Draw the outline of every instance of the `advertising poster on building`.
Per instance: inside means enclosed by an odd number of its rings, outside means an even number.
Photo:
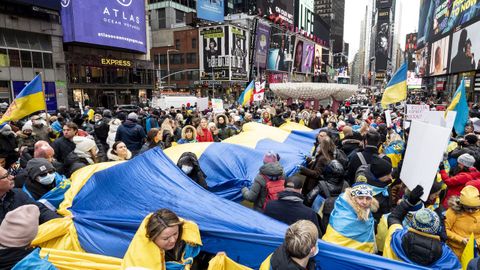
[[[480,69],[480,22],[476,22],[476,23],[459,30],[452,35],[450,69],[450,73],[455,73]]]
[[[375,71],[377,72],[386,70],[389,59],[390,45],[390,10],[378,10],[377,27],[375,46]]]
[[[419,77],[426,77],[428,72],[428,66],[429,52],[429,48],[430,47],[426,46],[422,48],[417,50],[415,54],[416,61],[416,65],[415,72]]]
[[[198,18],[215,22],[223,22],[224,20],[224,0],[197,0],[197,18]]]
[[[312,73],[312,65],[314,57],[315,45],[314,43],[309,41],[304,41],[302,66],[301,72],[304,73]]]
[[[268,51],[270,44],[270,26],[267,24],[263,23],[259,21],[257,25],[256,36],[255,54],[254,63],[257,68],[264,69],[266,68],[267,61]]]
[[[290,0],[271,0],[267,1],[263,0],[257,0],[257,10],[258,16],[265,17],[276,24],[288,26],[294,24],[294,1]]]
[[[311,34],[315,33],[314,30],[314,23],[315,19],[314,12],[314,0],[295,0],[295,7],[297,7],[295,11],[295,26],[309,34]]]
[[[416,65],[416,61],[414,56],[417,46],[417,33],[411,33],[406,35],[405,50],[405,58],[407,61],[408,65],[408,69],[409,71],[413,71],[414,70]]]
[[[88,1],[88,4],[81,0],[61,0],[62,9],[61,13],[62,23],[64,34],[64,42],[79,42],[126,49],[146,53],[146,41],[145,2],[136,0],[104,0]]]
[[[437,39],[441,36],[448,33],[462,26],[470,23],[479,19],[480,11],[480,7],[478,1],[474,0],[457,0],[453,1],[449,0],[422,0],[421,4],[419,24],[419,30],[418,43],[419,47],[424,46],[425,44]]]
[[[228,30],[228,26],[217,26],[213,27],[199,28],[199,47],[200,73],[200,80],[230,80],[230,58],[228,50],[229,46]]]
[[[437,41],[432,43],[430,51],[431,51],[430,64],[430,76],[442,75],[447,73],[448,65],[448,60],[450,36],[447,36]]]
[[[313,62],[314,70],[314,76],[319,76],[322,72],[322,48],[320,45],[316,44],[315,43],[315,47],[314,64]]]
[[[247,81],[248,79],[249,64],[247,60],[248,60],[248,32],[244,29],[239,28],[231,26],[230,29],[230,35],[232,47],[231,50],[231,80]]]
[[[294,35],[288,34],[282,30],[275,27],[271,27],[270,45],[267,63],[267,70],[277,71],[290,72],[292,67],[294,47],[295,47],[295,39]],[[303,49],[303,43],[302,46]]]
[[[297,38],[296,41],[295,49],[294,54],[294,64],[293,71],[296,72],[302,72],[303,59],[304,41],[304,40]]]

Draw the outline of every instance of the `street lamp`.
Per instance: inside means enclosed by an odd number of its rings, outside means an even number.
[[[179,50],[175,49],[168,49],[167,52],[167,67],[168,83],[169,87],[171,87],[170,82],[170,74],[169,59],[169,53],[170,51],[175,52],[179,52]]]

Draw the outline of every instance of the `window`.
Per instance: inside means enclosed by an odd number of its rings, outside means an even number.
[[[166,28],[166,20],[165,9],[159,9],[158,12],[158,18],[159,24],[159,28]]]
[[[20,52],[17,50],[13,50],[9,49],[8,51],[9,59],[9,63],[11,67],[19,67],[21,66],[20,57]]]
[[[9,61],[7,53],[7,50],[5,49],[0,49],[0,67],[8,67],[9,65]]]
[[[42,53],[38,52],[32,52],[32,56],[33,66],[35,68],[43,68],[42,55]]]
[[[180,23],[185,22],[185,13],[179,10],[175,10],[176,23]]]
[[[21,59],[22,67],[27,68],[31,68],[32,66],[32,61],[31,52],[29,51],[21,51]]]
[[[50,53],[43,53],[43,58],[44,68],[47,69],[52,69],[53,67],[53,63],[52,54]]]
[[[181,40],[177,39],[175,41],[175,46],[177,50],[180,50],[180,41]]]
[[[167,63],[167,56],[165,55],[160,55],[160,64],[162,65],[166,65]]]
[[[196,53],[189,53],[187,54],[186,55],[186,63],[189,64],[195,64],[196,62]]]
[[[183,54],[171,54],[170,57],[170,64],[183,64],[184,62],[183,58]]]
[[[192,49],[196,49],[197,47],[197,40],[198,39],[194,38],[192,40]]]

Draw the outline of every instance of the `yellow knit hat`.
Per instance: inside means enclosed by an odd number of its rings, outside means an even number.
[[[480,194],[477,188],[473,186],[465,186],[462,190],[460,196],[460,203],[463,205],[470,207],[480,207]]]

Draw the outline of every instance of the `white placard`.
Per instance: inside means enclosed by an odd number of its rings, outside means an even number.
[[[197,98],[197,110],[199,111],[203,111],[207,109],[208,109],[209,101],[208,97],[204,97],[206,98]]]
[[[423,122],[448,128],[451,130],[453,127],[457,111],[448,111],[447,116],[446,118],[445,115],[445,111],[425,111],[425,113],[424,111],[420,120]]]
[[[391,127],[392,126],[391,111],[392,110],[387,110],[385,111],[385,115],[386,123],[387,127]]]
[[[418,185],[422,186],[424,190],[424,193],[421,198],[424,202],[427,200],[434,180],[436,175],[439,164],[442,160],[445,149],[445,143],[449,138],[451,129],[414,120],[411,125],[407,147],[400,177],[403,183],[411,190]]]
[[[407,104],[407,112],[405,118],[405,119],[409,121],[412,120],[420,120],[424,111],[429,111],[429,106],[427,105],[419,105]]]
[[[213,112],[216,113],[224,112],[225,111],[223,107],[223,100],[221,99],[211,99]]]

